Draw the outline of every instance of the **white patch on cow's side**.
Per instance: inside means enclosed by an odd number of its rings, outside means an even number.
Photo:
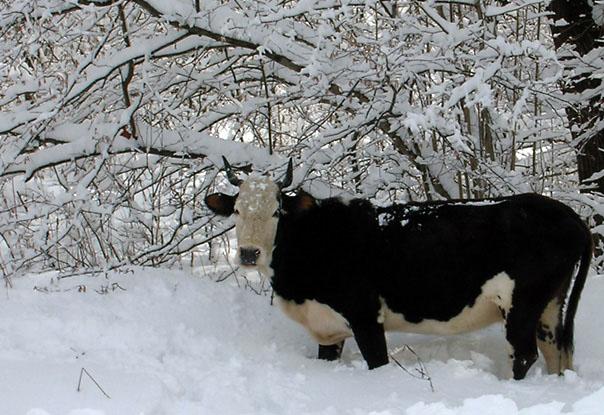
[[[427,334],[458,334],[473,331],[503,320],[502,311],[507,314],[512,307],[512,296],[515,283],[508,275],[502,272],[487,281],[482,287],[482,291],[472,306],[467,306],[457,315],[446,321],[442,321],[431,319],[425,319],[417,323],[408,322],[402,314],[394,312],[384,304],[384,326],[386,330],[391,330]]]
[[[402,219],[400,223],[402,227],[405,227],[409,222],[409,220],[407,219]]]
[[[306,300],[301,305],[293,301],[284,300],[282,297],[276,296],[281,308],[286,315],[306,328],[319,344],[326,345],[331,345],[336,344],[353,335],[347,320],[340,314],[327,305],[318,302],[314,300]]]
[[[507,314],[510,310],[512,306],[512,297],[515,283],[505,272],[501,272],[486,282],[482,288],[482,295],[485,295],[501,308]]]
[[[388,226],[390,222],[394,219],[394,216],[392,214],[388,213],[380,213],[378,216],[378,223],[380,227]]]
[[[269,277],[273,274],[270,265],[277,226],[278,218],[274,216],[279,207],[278,195],[280,188],[268,177],[251,177],[242,183],[235,205],[236,217],[235,222],[237,239],[239,248],[249,248],[258,249],[260,253],[257,263],[257,268],[265,277]]]

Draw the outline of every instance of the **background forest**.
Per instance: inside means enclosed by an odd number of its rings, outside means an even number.
[[[604,115],[601,80],[604,75],[604,5],[598,0],[429,0],[425,1],[285,0],[0,0],[0,271],[9,285],[12,276],[54,268],[66,273],[117,268],[123,265],[197,266],[204,261],[224,256],[230,222],[214,219],[202,202],[207,191],[230,188],[221,172],[223,155],[241,172],[259,171],[281,176],[290,157],[295,160],[295,184],[320,197],[345,193],[371,198],[377,203],[458,198],[480,198],[532,191],[551,196],[573,206],[592,227],[600,242],[595,265],[603,267],[602,245],[604,206]]]

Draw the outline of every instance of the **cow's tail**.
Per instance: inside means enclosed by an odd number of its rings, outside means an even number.
[[[560,317],[561,321],[561,325],[558,340],[558,346],[563,354],[567,356],[567,368],[572,369],[572,359],[574,348],[574,321],[580,297],[585,284],[593,252],[593,240],[590,231],[585,227],[587,239],[586,245],[581,257],[578,270],[575,275],[574,280],[570,281],[570,285],[566,294],[566,302]]]

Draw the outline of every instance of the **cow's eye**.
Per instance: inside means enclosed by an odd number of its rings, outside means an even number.
[[[234,213],[235,215],[239,215],[240,213],[238,209],[234,209]]]
[[[273,217],[279,217],[280,211],[278,208],[273,214]]]

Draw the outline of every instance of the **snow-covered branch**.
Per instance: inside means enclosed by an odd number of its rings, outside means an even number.
[[[236,1],[89,0],[29,2],[0,0],[0,80],[0,193],[3,203],[0,213],[0,262],[7,274],[31,267],[113,266],[130,262],[149,263],[176,261],[204,250],[229,225],[211,221],[201,199],[213,186],[230,190],[218,173],[225,155],[238,169],[281,174],[289,156],[296,160],[295,182],[322,197],[339,192],[357,193],[381,203],[413,199],[474,198],[526,191],[552,193],[576,188],[573,142],[565,126],[564,108],[595,96],[563,94],[559,87],[565,74],[548,36],[545,3],[537,0],[315,1],[240,0]],[[603,67],[596,55],[585,55],[577,70],[598,72]]]

